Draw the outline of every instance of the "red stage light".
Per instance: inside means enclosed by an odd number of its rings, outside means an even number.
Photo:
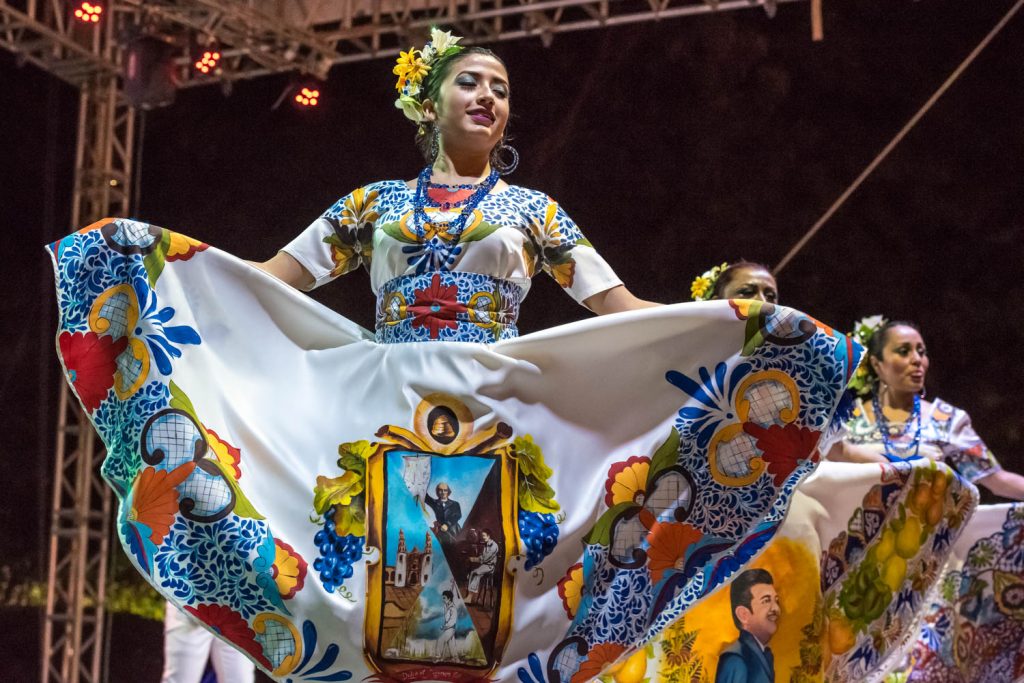
[[[216,68],[222,54],[217,49],[206,49],[194,63],[195,68],[206,75]]]
[[[74,16],[84,23],[98,23],[103,10],[103,6],[96,3],[82,2],[80,6],[75,9]]]
[[[321,95],[319,89],[302,86],[294,97],[294,101],[299,105],[305,107],[313,107],[317,106]]]

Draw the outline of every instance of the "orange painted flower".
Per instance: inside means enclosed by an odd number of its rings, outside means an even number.
[[[565,576],[557,584],[558,593],[562,601],[565,610],[570,619],[575,617],[581,600],[584,586],[583,577],[583,570],[582,563],[577,563],[569,568]]]
[[[303,587],[307,569],[307,563],[289,544],[275,538],[275,557],[272,570],[272,575],[282,598],[290,599]]]
[[[615,662],[625,649],[622,645],[611,643],[601,643],[591,648],[587,655],[587,659],[581,664],[579,670],[570,678],[570,683],[585,683],[597,678],[599,674]]]
[[[652,525],[647,535],[647,540],[650,545],[647,551],[648,559],[648,567],[655,583],[659,582],[668,570],[682,570],[687,550],[704,536],[702,532],[690,524],[673,522],[669,523],[658,522]]]
[[[160,545],[174,521],[176,514],[179,510],[179,493],[175,488],[191,475],[195,467],[195,462],[188,462],[171,471],[161,470],[149,467],[142,470],[134,484],[130,508],[127,515],[127,521],[144,525],[150,530],[150,540],[156,545]]]
[[[605,502],[608,507],[612,507],[620,503],[628,502],[642,505],[646,497],[646,486],[650,465],[650,458],[646,456],[633,456],[625,461],[613,464],[609,470],[605,484],[606,495]]]

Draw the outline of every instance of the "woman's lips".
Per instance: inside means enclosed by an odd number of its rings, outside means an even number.
[[[483,112],[471,112],[469,115],[471,119],[476,123],[482,125],[490,126],[494,123],[494,119],[490,115]]]

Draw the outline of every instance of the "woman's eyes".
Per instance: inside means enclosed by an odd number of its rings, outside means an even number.
[[[457,85],[469,89],[477,87],[477,81],[470,77],[462,77],[456,81]],[[499,98],[506,99],[508,96],[508,90],[502,85],[492,86],[492,90]]]

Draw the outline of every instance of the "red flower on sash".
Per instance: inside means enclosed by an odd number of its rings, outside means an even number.
[[[756,439],[756,445],[763,453],[762,458],[767,464],[768,472],[773,475],[774,486],[781,486],[785,480],[802,461],[809,460],[816,462],[819,456],[816,447],[821,432],[793,424],[779,425],[772,425],[766,428],[750,421],[743,424],[743,430]]]
[[[238,613],[223,605],[213,604],[202,604],[195,607],[187,606],[185,610],[212,628],[218,635],[234,644],[238,648],[249,654],[268,670],[274,668],[270,661],[264,656],[262,647],[255,639],[255,633]]]
[[[440,273],[434,273],[429,285],[422,289],[414,290],[415,300],[407,309],[413,316],[412,327],[425,327],[429,329],[430,339],[438,339],[441,329],[457,328],[457,314],[467,312],[467,307],[457,301],[457,285],[441,285]]]
[[[117,369],[116,359],[126,348],[129,340],[125,337],[115,340],[109,335],[100,336],[93,332],[62,332],[58,339],[59,350],[65,366],[68,378],[86,409],[90,413],[94,411],[106,397],[114,382],[114,374]]]

